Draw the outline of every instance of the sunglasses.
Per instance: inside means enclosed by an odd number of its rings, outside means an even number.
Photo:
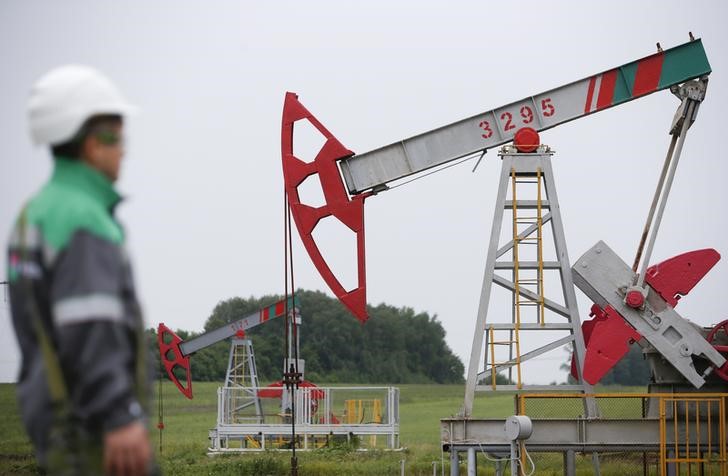
[[[105,130],[94,131],[93,135],[101,144],[109,146],[114,146],[119,144],[123,145],[124,139],[122,135],[114,131]]]

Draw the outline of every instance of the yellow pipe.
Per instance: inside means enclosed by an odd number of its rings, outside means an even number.
[[[495,355],[494,332],[493,325],[489,329],[490,340],[491,356],[491,385],[493,390],[497,389],[496,388],[496,376]]]
[[[519,271],[519,260],[518,245],[520,240],[518,236],[517,218],[517,194],[516,173],[513,167],[511,170],[513,206],[512,205],[513,223],[513,249],[514,271],[515,276],[514,283],[514,289],[516,320],[514,332],[514,336],[516,347],[517,388],[522,389],[522,379],[520,361],[520,350],[519,333],[521,320],[520,311],[520,294]]]
[[[666,473],[666,422],[665,403],[664,399],[659,399],[659,413],[660,421],[659,419],[660,435],[660,467],[661,475],[664,476]]]

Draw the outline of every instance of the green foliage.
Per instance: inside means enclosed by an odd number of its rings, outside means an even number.
[[[296,297],[302,316],[302,324],[298,329],[301,346],[299,354],[306,362],[306,379],[315,382],[338,383],[461,383],[465,367],[445,343],[445,331],[437,318],[426,313],[416,313],[412,308],[397,308],[384,304],[369,308],[370,320],[363,326],[337,301],[320,292],[299,291]],[[247,331],[247,336],[253,340],[257,368],[261,382],[281,379],[285,348],[285,325],[281,317]],[[219,302],[204,325],[205,331],[210,331],[249,315],[281,299],[281,296],[265,296],[260,298],[233,298]],[[196,353],[191,360],[192,374],[197,381],[220,381],[224,379],[228,360],[229,342],[222,342]],[[155,331],[149,330],[150,337],[154,336],[153,353],[157,356]],[[190,332],[184,338],[195,337]],[[181,338],[184,332],[176,331]]]
[[[637,345],[632,345],[628,353],[604,376],[600,382],[603,385],[610,385],[617,384],[629,386],[642,385],[649,383],[650,377],[650,371],[649,366],[643,355],[641,348]]]

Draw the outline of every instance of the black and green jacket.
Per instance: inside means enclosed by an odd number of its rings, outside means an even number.
[[[98,435],[144,417],[141,399],[146,390],[138,388],[143,367],[141,346],[143,326],[129,264],[124,247],[124,232],[112,213],[121,199],[107,178],[81,161],[57,158],[52,178],[28,204],[11,234],[8,250],[8,278],[13,322],[22,355],[22,361],[18,383],[18,399],[24,423],[41,461],[48,447],[48,432],[54,417],[49,390],[49,379],[33,316],[38,315],[55,351],[66,387],[72,417],[92,435]]]

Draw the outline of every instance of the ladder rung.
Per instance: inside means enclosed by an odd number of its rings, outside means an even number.
[[[574,330],[574,326],[570,323],[545,323],[542,325],[539,323],[519,323],[519,332],[523,331],[548,330]],[[489,325],[493,327],[494,332],[515,331],[516,323],[498,323]]]
[[[521,209],[538,209],[538,200],[516,200],[516,208]],[[506,209],[513,209],[513,200],[506,200],[504,207]],[[541,208],[549,208],[549,200],[541,200]]]
[[[539,265],[538,261],[518,261],[518,267],[522,270],[531,270],[538,269]],[[512,261],[508,262],[502,261],[504,262],[495,262],[495,269],[514,269],[515,265]],[[543,269],[560,269],[561,266],[559,262],[555,261],[543,261],[542,263]]]
[[[492,341],[494,342],[490,342],[490,344],[495,345],[511,345],[517,343],[516,341]]]
[[[505,369],[500,369],[499,371],[498,367],[506,366],[508,367],[512,366],[515,367],[519,365],[517,364],[516,364],[512,361],[503,361],[499,362],[495,362],[489,363],[489,368],[488,366],[487,372],[491,372],[494,368],[496,369],[496,373],[503,370],[507,370]]]

